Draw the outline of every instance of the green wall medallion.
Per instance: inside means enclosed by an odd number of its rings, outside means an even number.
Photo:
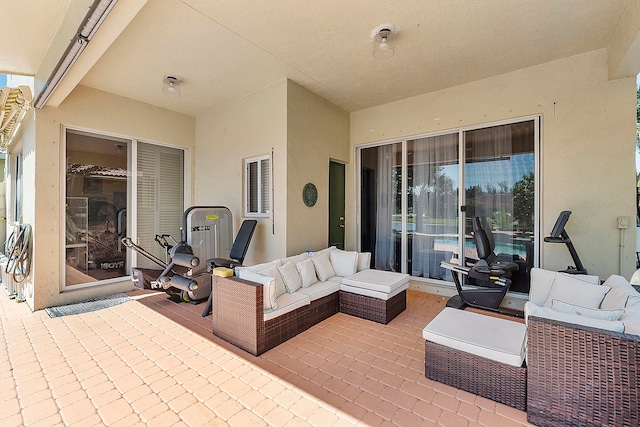
[[[315,185],[311,183],[307,183],[303,189],[302,195],[303,201],[307,207],[311,207],[315,205],[317,201],[318,194],[317,189]]]

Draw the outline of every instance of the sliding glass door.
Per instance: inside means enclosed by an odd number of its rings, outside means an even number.
[[[512,279],[511,291],[528,292],[529,278],[528,271],[533,264],[534,245],[535,197],[535,121],[530,121],[496,126],[464,132],[465,158],[464,168],[466,217],[465,226],[465,257],[473,261],[478,259],[471,233],[472,227],[470,219],[474,217],[480,217],[486,220],[495,243],[494,251],[499,261],[515,262],[520,266]]]
[[[407,192],[408,196],[406,213],[407,219],[408,252],[406,272],[413,276],[446,280],[448,271],[439,266],[441,261],[449,261],[458,251],[459,242],[458,235],[458,187],[459,173],[458,154],[459,150],[458,133],[453,133],[407,141]]]
[[[68,130],[66,134],[66,151],[65,246],[64,260],[65,264],[64,283],[65,287],[96,282],[126,276],[126,249],[121,245],[120,240],[126,231],[126,224],[123,220],[128,208],[128,188],[131,175],[129,168],[129,141],[118,138],[105,137],[85,132]]]
[[[67,129],[65,141],[66,150],[64,238],[64,254],[63,289],[98,284],[119,280],[130,275],[130,266],[160,268],[142,256],[127,253],[128,249],[121,242],[122,237],[130,237],[148,251],[164,261],[166,253],[154,240],[156,234],[169,234],[179,242],[184,208],[184,150],[126,139]]]
[[[372,265],[378,269],[392,271],[400,271],[401,267],[402,209],[401,187],[402,183],[402,144],[396,143],[361,150],[362,215],[361,242],[362,250],[372,252]]]
[[[471,229],[471,217],[481,216],[487,219],[495,238],[497,252],[502,257],[518,263],[520,267],[512,287],[515,291],[528,292],[528,271],[533,264],[535,224],[535,173],[538,118],[519,122],[472,129],[462,129],[443,134],[394,142],[360,149],[360,250],[373,252],[373,266],[378,269],[408,273],[417,278],[453,281],[450,273],[439,265],[442,260],[469,264],[478,259]]]

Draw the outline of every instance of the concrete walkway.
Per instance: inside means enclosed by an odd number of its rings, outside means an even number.
[[[424,344],[420,331],[445,305],[442,297],[410,291],[407,310],[386,326],[342,314],[338,314],[257,358],[223,343],[218,338],[196,333],[136,300],[85,314],[51,318],[43,311],[32,313],[26,304],[9,300],[4,292],[0,292],[0,426],[87,426],[100,425],[199,426],[203,425],[272,426],[365,426],[526,426],[526,413],[424,378]]]

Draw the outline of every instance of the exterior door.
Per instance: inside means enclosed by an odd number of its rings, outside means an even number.
[[[345,168],[344,164],[338,163],[331,161],[329,167],[329,233],[328,240],[329,246],[335,246],[340,249],[344,249],[345,221],[344,222],[345,212]]]

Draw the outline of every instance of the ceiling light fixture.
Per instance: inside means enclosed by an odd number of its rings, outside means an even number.
[[[95,0],[81,24],[75,36],[67,48],[64,54],[52,72],[49,78],[42,88],[34,104],[36,108],[40,109],[44,107],[50,97],[76,61],[117,1],[118,0]]]
[[[395,52],[395,39],[398,32],[399,28],[389,24],[383,24],[373,29],[371,35],[373,42],[373,56],[378,59],[384,59],[392,57]]]
[[[167,75],[163,80],[163,86],[162,93],[167,96],[172,97],[180,97],[181,92],[180,87],[180,80],[178,77],[171,75]]]

